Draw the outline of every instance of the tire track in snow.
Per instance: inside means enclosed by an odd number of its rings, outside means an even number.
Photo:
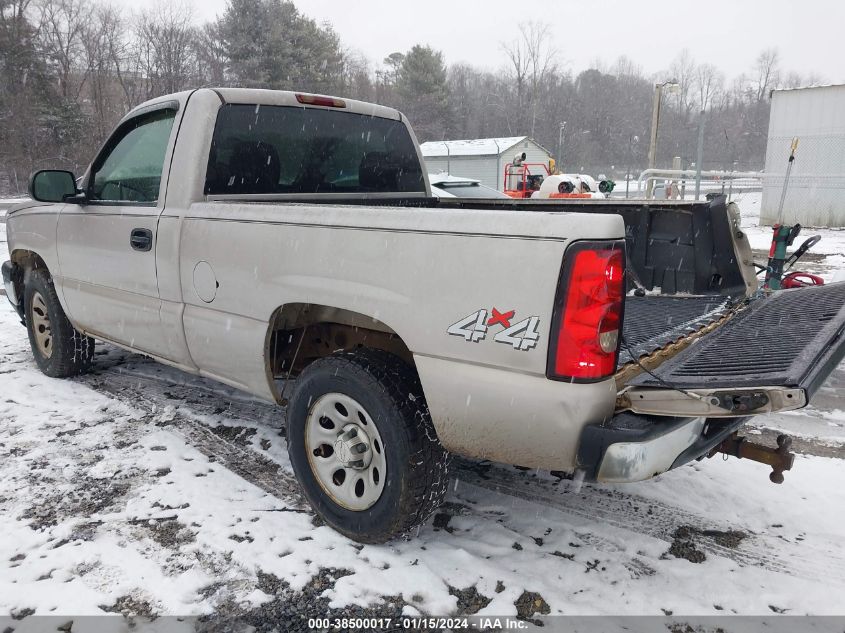
[[[280,464],[250,448],[239,445],[215,433],[210,426],[176,409],[172,400],[152,388],[168,384],[173,391],[177,387],[166,380],[106,369],[104,379],[97,373],[77,379],[97,391],[144,411],[146,418],[162,428],[181,436],[187,443],[229,470],[283,502],[293,511],[312,512],[300,492],[298,483],[292,474],[286,472]],[[254,424],[253,420],[242,419],[245,424]],[[238,403],[237,407],[245,404],[250,411],[249,403]]]
[[[469,460],[457,458],[454,462],[460,480],[471,485],[554,509],[583,521],[583,527],[589,529],[591,523],[645,535],[669,543],[673,542],[677,529],[688,526],[701,530],[741,531],[749,535],[735,547],[726,546],[707,536],[695,539],[695,545],[709,554],[730,559],[743,566],[759,567],[767,570],[810,579],[828,577],[845,585],[845,561],[804,543],[796,545],[777,538],[754,533],[742,525],[720,525],[711,519],[653,499],[596,486],[585,486],[579,493],[573,493],[563,484],[530,476],[530,472],[515,471],[503,466],[482,466]]]
[[[479,474],[477,468],[465,463],[460,469],[461,481],[477,487],[524,500],[558,511],[575,518],[575,522],[588,529],[592,523],[648,536],[669,543],[673,542],[675,531],[684,526],[691,526],[699,529],[724,531],[737,530],[750,533],[742,527],[718,525],[705,518],[660,502],[624,493],[612,492],[587,486],[577,493],[570,492],[562,484],[536,479],[521,473],[511,473],[500,467],[491,467],[486,475]],[[740,546],[733,548],[723,546],[708,538],[703,538],[695,544],[709,554],[727,558],[745,566],[756,566],[783,573],[791,573],[790,568],[781,562],[771,558],[768,552],[758,552],[756,547]],[[604,539],[588,532],[587,541],[599,543]]]

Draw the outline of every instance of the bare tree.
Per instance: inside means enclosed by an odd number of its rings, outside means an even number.
[[[98,5],[93,12],[84,34],[83,43],[85,63],[89,76],[87,94],[92,111],[93,127],[93,142],[98,145],[106,136],[116,120],[122,115],[126,108],[133,105],[133,100],[127,99],[124,87],[125,79],[125,65],[126,33],[125,24],[115,8],[105,5]]]
[[[698,94],[698,99],[697,104],[700,110],[706,110],[712,107],[714,102],[718,95],[722,92],[724,83],[724,76],[713,64],[701,64],[696,67],[694,84]]]
[[[228,84],[226,73],[227,58],[220,29],[220,23],[216,21],[205,24],[197,33],[195,43],[198,71],[203,85],[219,86]]]
[[[519,38],[507,45],[502,44],[502,49],[506,55],[510,63],[512,72],[511,77],[514,84],[516,103],[516,120],[522,123],[525,107],[526,83],[530,65],[529,53],[523,39]]]
[[[160,2],[148,10],[141,11],[137,18],[134,26],[135,46],[135,60],[140,77],[146,82],[145,98],[178,91],[187,88],[197,77],[196,48],[197,30],[194,25],[192,9],[187,5],[170,2]]]
[[[87,33],[87,26],[90,22],[94,7],[86,0],[46,0],[40,6],[40,37],[42,48],[55,69],[55,74],[58,81],[59,93],[63,99],[77,100],[88,76],[89,69],[86,63],[85,44]]]
[[[688,49],[683,49],[674,59],[669,68],[669,77],[661,78],[661,82],[670,79],[677,81],[678,87],[678,95],[679,113],[681,118],[684,123],[689,120],[691,114],[694,108],[692,97],[696,73],[696,63]]]
[[[373,100],[374,90],[369,61],[362,53],[349,49],[341,51],[341,84],[338,91],[360,100]]]
[[[517,98],[518,120],[524,121],[523,110],[527,105],[530,109],[530,136],[535,136],[540,92],[548,80],[557,70],[556,58],[559,53],[553,44],[552,30],[549,25],[532,21],[519,24],[520,37],[509,45],[502,46],[513,68],[513,75],[516,82]]]
[[[619,78],[626,77],[631,77],[642,78],[642,70],[640,66],[634,63],[631,59],[624,55],[618,57],[611,70],[609,72]]]
[[[818,86],[824,83],[824,79],[816,73],[803,74],[795,72],[790,72],[781,80],[781,87],[792,89],[804,87]]]
[[[552,43],[552,31],[548,24],[536,22],[530,22],[519,27],[527,48],[530,62],[529,66],[531,90],[531,108],[532,112],[531,127],[531,137],[535,135],[538,105],[540,98],[540,92],[552,74],[556,72],[557,66],[555,59],[559,53]]]
[[[777,86],[779,82],[779,51],[775,48],[770,48],[761,52],[758,56],[755,62],[755,98],[757,102],[761,102],[768,97],[769,92]]]

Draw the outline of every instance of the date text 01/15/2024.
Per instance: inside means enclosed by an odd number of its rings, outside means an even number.
[[[383,617],[361,618],[309,618],[308,627],[313,630],[396,630],[400,628],[406,630],[426,630],[433,629],[493,631],[510,630],[522,630],[528,628],[528,622],[514,617],[465,616],[453,617],[442,617],[421,616],[399,618]]]
[[[463,337],[466,341],[476,343],[486,338],[490,329],[498,325],[503,328],[494,337],[495,342],[511,345],[516,350],[527,351],[537,346],[539,339],[539,316],[532,316],[511,324],[515,316],[515,309],[502,312],[493,307],[488,318],[488,309],[480,309],[468,315],[449,326],[447,333],[451,335]]]

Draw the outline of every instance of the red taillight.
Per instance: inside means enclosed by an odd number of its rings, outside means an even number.
[[[624,275],[625,259],[623,242],[607,243],[579,243],[570,248],[565,255],[563,272],[556,302],[556,312],[549,358],[549,377],[561,380],[596,380],[612,375],[616,368],[624,295]]]
[[[297,93],[295,96],[298,102],[303,104],[310,105],[324,106],[328,107],[345,108],[347,104],[343,100],[336,98],[324,96],[305,94],[301,94]]]

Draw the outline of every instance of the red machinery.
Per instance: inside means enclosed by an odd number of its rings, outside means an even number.
[[[823,285],[824,281],[820,276],[804,272],[792,272],[783,277],[781,284],[784,289],[795,288],[814,285]]]
[[[549,166],[543,163],[525,163],[526,156],[524,152],[515,156],[513,162],[505,165],[504,174],[504,193],[513,198],[530,198],[533,193],[539,190],[544,179],[551,174]]]

